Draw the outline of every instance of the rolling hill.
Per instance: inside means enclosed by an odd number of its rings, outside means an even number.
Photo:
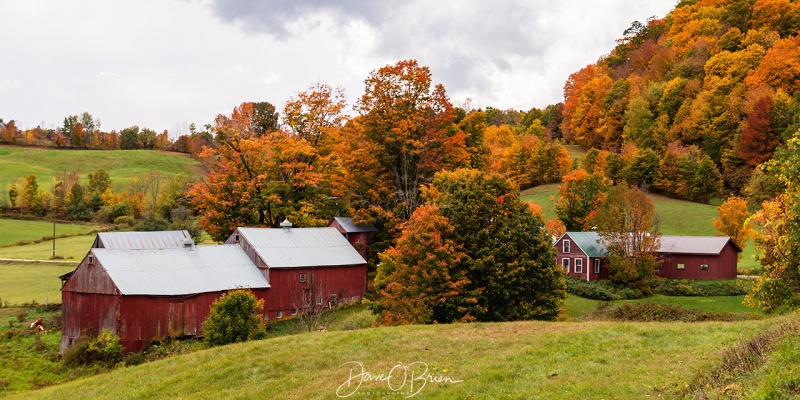
[[[420,398],[618,398],[675,397],[696,378],[697,371],[707,370],[719,364],[721,350],[785,321],[785,317],[734,323],[622,323],[600,322],[563,323],[541,322],[482,323],[395,327],[286,336],[196,352],[68,383],[23,395],[57,399],[81,397],[92,398],[290,398],[294,399],[331,398],[348,395],[352,398],[410,397],[417,392]],[[426,367],[428,380],[419,377]]]

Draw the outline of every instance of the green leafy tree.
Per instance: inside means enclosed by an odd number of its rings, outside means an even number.
[[[558,217],[564,224],[568,231],[578,231],[588,228],[587,223],[592,217],[597,208],[605,197],[605,193],[609,190],[609,184],[603,176],[596,173],[590,174],[583,170],[574,170],[562,178],[564,183],[558,188],[559,196],[554,205],[554,209]]]
[[[519,200],[518,191],[509,181],[497,176],[485,176],[478,170],[459,169],[453,172],[440,172],[422,192],[426,204],[418,209],[407,223],[395,246],[382,254],[376,285],[384,296],[377,309],[384,324],[472,321],[501,321],[525,319],[554,319],[565,297],[563,275],[553,261],[555,256],[550,237],[540,216],[532,211],[529,205]]]
[[[639,151],[627,165],[623,173],[625,181],[630,185],[639,186],[647,186],[652,185],[656,180],[658,175],[659,156],[652,150],[647,149]]]
[[[137,149],[139,141],[139,126],[131,126],[131,127],[123,129],[120,133],[119,137],[120,139],[120,149]]]
[[[110,176],[103,168],[88,174],[88,182],[89,180],[88,189],[88,193],[99,193],[101,194],[111,187],[112,182]]]
[[[203,333],[205,342],[210,346],[217,346],[262,338],[266,336],[265,321],[262,316],[264,312],[264,301],[257,299],[253,293],[247,290],[233,290],[213,302],[208,318],[203,323]]]

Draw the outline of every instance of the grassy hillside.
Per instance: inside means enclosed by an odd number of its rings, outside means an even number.
[[[7,199],[7,193],[9,185],[18,178],[36,173],[40,187],[51,187],[51,177],[76,170],[85,181],[87,174],[102,168],[108,172],[117,190],[125,189],[127,183],[134,175],[153,170],[171,177],[180,173],[191,176],[200,176],[202,172],[199,162],[183,154],[141,150],[58,150],[16,147],[12,146],[0,146],[0,187],[3,193],[3,199]]]
[[[41,304],[47,303],[61,303],[61,282],[58,277],[75,269],[77,263],[0,263],[0,301],[16,304],[30,303],[34,301]]]
[[[51,237],[53,234],[53,223],[49,221],[34,221],[0,218],[0,246],[4,246],[22,241],[26,241],[39,240],[45,237]],[[86,224],[78,224],[56,223],[56,236],[63,235],[73,235],[87,233],[100,228],[99,226]]]
[[[48,240],[37,243],[20,246],[0,247],[0,258],[30,259],[37,260],[50,260],[53,254],[53,244],[52,240]],[[56,239],[56,256],[66,260],[73,260],[78,261],[87,253],[97,235],[91,234],[87,235],[74,236]]]
[[[549,399],[578,398],[674,398],[698,371],[718,365],[721,350],[779,323],[781,318],[731,323],[622,323],[600,322],[569,323],[523,322],[488,324],[481,323],[383,328],[289,336],[207,350],[130,368],[122,368],[106,374],[22,395],[49,398],[230,398],[335,398],[337,393],[358,399],[409,396],[418,391],[420,398],[526,398]],[[348,377],[361,374],[356,361],[373,377],[392,373],[391,390],[385,380],[366,380],[358,387],[358,377],[346,385]],[[430,377],[451,380],[446,382],[418,379],[426,365]],[[411,368],[403,381],[403,367],[416,362]]]

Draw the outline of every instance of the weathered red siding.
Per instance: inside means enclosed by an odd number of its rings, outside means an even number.
[[[327,302],[331,295],[336,295],[338,303],[351,301],[363,298],[365,293],[367,268],[365,264],[353,266],[300,268],[271,268],[269,272],[270,286],[267,303],[267,316],[271,319],[276,319],[278,310],[283,311],[283,317],[291,317],[291,310],[297,308],[302,298],[303,291],[308,289],[311,282],[315,283],[317,290],[321,292],[318,297],[323,297],[323,302]],[[306,274],[306,283],[300,283],[300,274]]]
[[[329,223],[328,227],[333,227],[343,234],[348,241],[358,252],[365,260],[369,260],[368,256],[369,232],[363,232],[349,233],[343,228],[339,222],[334,219]]]
[[[674,279],[735,279],[737,275],[737,270],[738,254],[731,242],[728,242],[719,255],[699,254],[661,254],[662,266],[659,272],[660,277]],[[700,270],[700,264],[708,264],[708,270]],[[677,269],[678,264],[684,264],[685,269],[681,270]]]
[[[96,260],[91,265],[86,256],[79,267],[62,288],[62,335],[61,348],[62,352],[78,339],[89,334],[97,335],[102,329],[112,330],[120,337],[120,341],[127,351],[139,351],[152,341],[164,339],[169,336],[175,337],[186,336],[202,336],[202,323],[208,317],[212,303],[227,291],[204,293],[194,295],[164,296],[121,295],[101,264]],[[266,315],[268,289],[256,289],[252,291],[257,298],[265,300],[265,308],[262,312]]]

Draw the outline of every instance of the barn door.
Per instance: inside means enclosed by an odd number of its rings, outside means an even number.
[[[169,304],[169,314],[168,335],[172,337],[176,337],[183,336],[184,332],[184,301],[171,301]]]

